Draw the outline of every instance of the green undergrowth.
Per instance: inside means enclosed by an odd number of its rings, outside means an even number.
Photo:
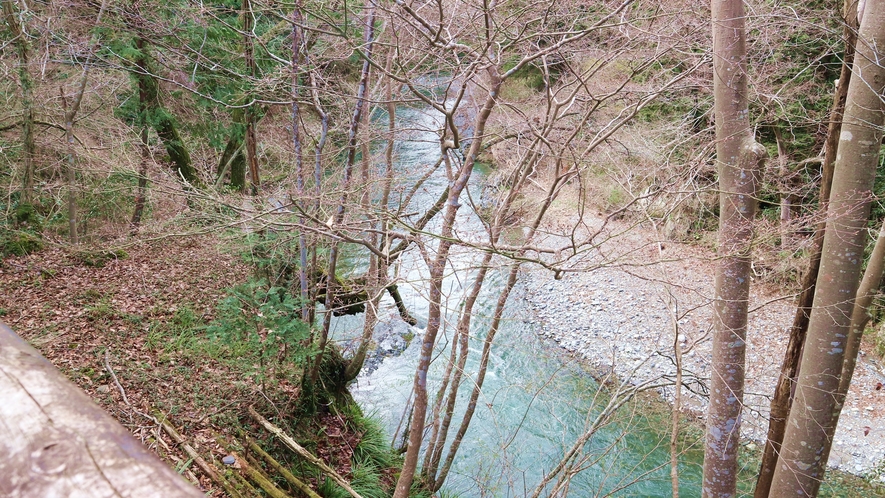
[[[145,347],[157,357],[151,372],[143,365],[135,365],[141,370],[142,382],[175,386],[163,393],[158,407],[180,424],[203,414],[215,430],[243,432],[256,439],[263,448],[293,473],[325,497],[350,496],[313,465],[297,456],[247,416],[246,407],[251,405],[293,437],[311,453],[323,459],[347,479],[360,495],[369,498],[391,496],[402,459],[394,453],[378,421],[363,415],[358,405],[335,378],[344,361],[333,347],[325,354],[319,382],[307,389],[302,377],[314,357],[314,351],[304,345],[310,336],[310,328],[297,318],[299,303],[284,289],[269,285],[266,280],[253,280],[229,289],[215,307],[213,318],[201,315],[191,303],[181,303],[169,318],[149,323]],[[88,312],[99,319],[112,314],[107,296],[95,295]],[[262,470],[281,488],[294,493],[283,478],[268,467]]]
[[[5,205],[0,204],[0,208],[7,212],[0,222],[0,257],[11,256],[24,256],[42,250],[44,246],[42,234],[44,219],[33,204],[26,204],[13,201]]]

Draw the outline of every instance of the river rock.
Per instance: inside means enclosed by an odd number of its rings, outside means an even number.
[[[367,375],[375,371],[386,358],[399,356],[408,347],[409,343],[418,333],[417,329],[404,322],[397,314],[378,322],[373,329],[372,340],[373,347],[367,353],[362,374]],[[349,349],[355,350],[359,343],[354,343]]]

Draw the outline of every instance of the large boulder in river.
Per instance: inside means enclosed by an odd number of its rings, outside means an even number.
[[[406,323],[396,315],[385,321],[377,323],[373,331],[372,339],[378,345],[377,349],[380,356],[397,356],[405,350],[408,345],[409,339],[414,336],[410,325]]]

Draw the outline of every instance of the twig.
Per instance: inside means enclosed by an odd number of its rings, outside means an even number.
[[[668,312],[672,306],[671,322],[673,327],[674,339],[673,345],[676,365],[676,377],[674,403],[673,409],[670,446],[671,466],[670,470],[673,498],[679,498],[678,451],[679,420],[681,408],[681,392],[683,379],[682,362],[682,346],[680,343],[680,338],[678,318],[678,303],[669,288],[668,290]]]
[[[105,352],[104,365],[107,371],[108,371],[121,394],[124,402],[135,413],[154,422],[155,424],[159,424],[156,418],[142,412],[137,409],[130,403],[123,387],[119,381],[109,361],[109,353],[107,349]]]
[[[114,382],[118,388],[122,396],[123,400],[127,406],[132,407],[132,406],[128,399],[124,389],[120,383],[116,375],[109,362],[109,353],[107,349],[105,352],[104,364],[106,369],[110,374]]]

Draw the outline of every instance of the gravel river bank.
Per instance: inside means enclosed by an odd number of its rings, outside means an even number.
[[[526,286],[526,299],[535,316],[533,321],[539,333],[556,341],[560,346],[585,358],[599,373],[614,372],[620,379],[636,383],[663,376],[675,379],[675,345],[683,351],[683,408],[700,416],[704,414],[710,371],[713,281],[713,254],[696,246],[675,244],[671,242],[647,244],[655,238],[652,231],[644,233],[634,227],[619,245],[620,254],[607,254],[605,259],[619,262],[616,266],[599,268],[592,271],[566,274],[558,281],[550,271],[528,270],[522,279]],[[765,438],[770,397],[778,375],[794,310],[793,296],[775,294],[761,286],[753,286],[751,298],[747,359],[747,380],[742,430],[743,436],[761,445]],[[856,474],[865,474],[882,470],[885,452],[885,377],[881,363],[864,347],[840,421],[828,465]],[[661,394],[672,403],[674,390],[669,388]],[[602,255],[593,255],[594,260],[602,261]]]

